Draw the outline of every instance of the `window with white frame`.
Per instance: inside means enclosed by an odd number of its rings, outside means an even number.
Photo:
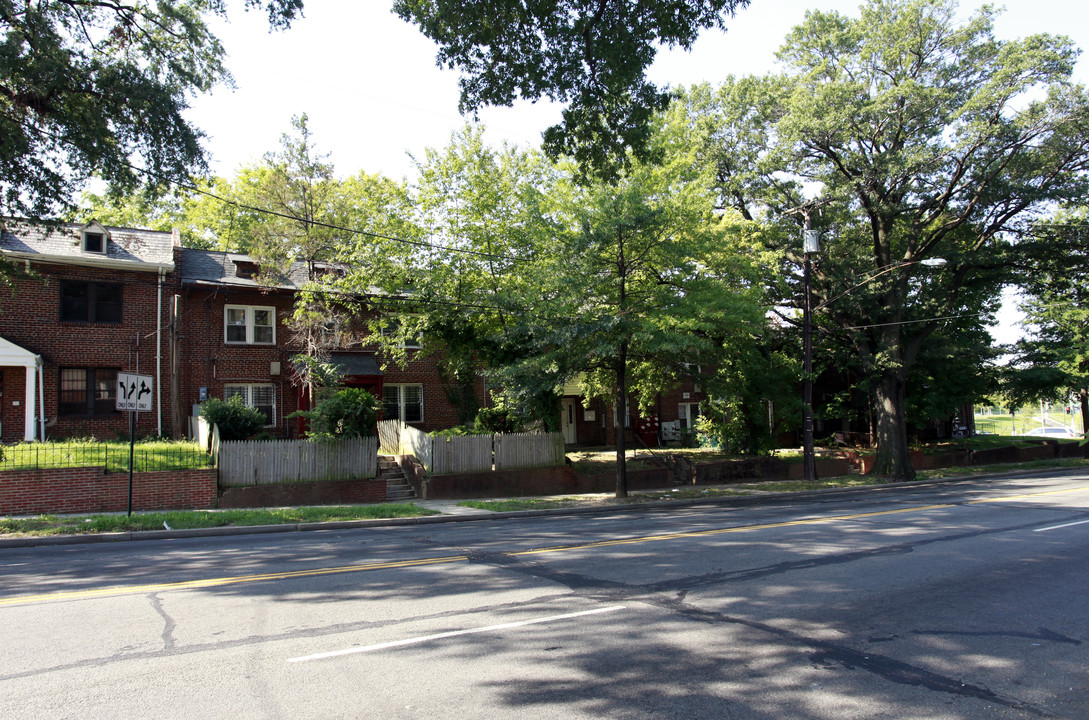
[[[680,403],[678,406],[678,428],[683,430],[694,428],[696,421],[701,415],[699,404],[697,401],[692,403]]]
[[[84,231],[82,234],[82,245],[85,252],[100,254],[107,254],[106,235],[102,232]]]
[[[274,307],[227,305],[225,309],[225,342],[233,344],[250,344],[271,345],[275,344],[275,326],[276,312]]]
[[[631,424],[631,416],[630,399],[626,399],[625,402],[623,422],[623,427],[630,428]],[[617,412],[617,406],[613,405],[613,427],[616,427],[618,419]]]
[[[236,396],[241,397],[244,405],[258,410],[266,416],[266,426],[276,425],[276,397],[274,384],[225,384],[224,389],[224,401]]]
[[[383,419],[388,420],[396,419],[406,423],[417,423],[423,421],[423,403],[422,384],[384,384],[383,389]]]

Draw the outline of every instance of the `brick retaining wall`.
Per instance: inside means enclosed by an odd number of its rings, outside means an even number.
[[[0,515],[124,512],[128,507],[128,472],[104,472],[101,467],[85,467],[5,471],[0,474]],[[214,468],[203,469],[133,473],[133,510],[144,511],[179,509],[206,509],[216,507],[217,473]]]
[[[294,483],[228,488],[219,496],[219,508],[254,508],[311,505],[365,504],[386,502],[386,480],[377,478],[338,481]]]

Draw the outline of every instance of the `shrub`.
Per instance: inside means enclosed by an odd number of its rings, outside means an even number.
[[[481,409],[477,414],[474,423],[474,429],[479,432],[508,433],[518,433],[523,431],[527,422],[525,417],[515,411],[509,409],[493,407]]]
[[[452,427],[434,431],[428,434],[433,437],[456,437],[478,435],[487,434],[491,434],[491,430],[485,430],[463,425]]]
[[[262,432],[268,418],[259,410],[245,406],[241,397],[236,395],[225,401],[217,399],[210,399],[201,404],[200,415],[211,425],[218,426],[221,440],[246,440]]]

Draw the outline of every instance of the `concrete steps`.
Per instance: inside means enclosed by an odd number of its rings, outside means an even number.
[[[379,456],[378,461],[379,470],[378,477],[386,481],[387,492],[386,499],[390,502],[405,502],[417,498],[415,490],[394,458],[390,456]]]

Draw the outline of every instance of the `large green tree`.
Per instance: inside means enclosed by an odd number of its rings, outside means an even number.
[[[806,207],[825,244],[814,282],[819,323],[828,322],[849,338],[869,379],[878,455],[875,472],[901,479],[912,478],[905,419],[905,396],[909,373],[932,334],[965,314],[988,315],[1007,258],[1006,233],[1050,204],[1084,196],[1089,155],[1089,97],[1070,77],[1078,52],[1065,38],[1040,35],[1010,42],[993,37],[993,8],[983,8],[963,25],[956,21],[956,5],[948,0],[870,0],[856,17],[814,10],[788,36],[779,54],[787,72],[777,77],[730,79],[717,93],[704,88],[690,94],[683,122],[697,132],[695,140],[724,204],[774,221],[800,217],[797,208]],[[924,271],[921,260],[946,258],[946,268]],[[785,256],[789,265],[800,267],[799,239]],[[819,203],[808,203],[802,193],[819,194]]]
[[[764,328],[763,291],[756,279],[760,254],[755,229],[735,213],[713,215],[710,195],[683,172],[681,158],[670,163],[656,166],[635,163],[617,183],[594,183],[585,188],[569,181],[558,184],[555,194],[562,228],[542,250],[537,278],[545,292],[529,306],[533,313],[524,339],[534,351],[529,363],[511,366],[514,373],[537,373],[548,367],[561,382],[581,376],[585,395],[602,397],[613,405],[618,470],[616,496],[626,496],[625,427],[637,408],[628,406],[630,397],[643,409],[652,406],[657,394],[689,377],[701,382],[704,374],[734,365]]]
[[[223,64],[224,49],[205,23],[207,16],[227,14],[223,0],[180,0],[173,2],[58,0],[23,2],[0,0],[0,164],[0,214],[50,219],[63,215],[73,206],[75,192],[92,176],[102,177],[114,192],[124,194],[141,185],[160,186],[185,179],[206,169],[201,132],[183,116],[191,97],[230,77]],[[245,0],[246,8],[263,7],[273,28],[286,27],[302,10],[302,0]],[[144,176],[133,166],[143,164]]]
[[[629,148],[640,154],[649,148],[651,117],[669,104],[669,94],[646,79],[645,74],[660,45],[691,47],[701,29],[724,26],[724,17],[747,5],[749,0],[557,0],[550,2],[523,2],[519,0],[394,0],[394,10],[403,18],[418,25],[423,33],[439,44],[438,64],[462,71],[460,111],[473,112],[487,105],[508,106],[520,98],[534,101],[544,98],[566,104],[562,124],[546,130],[544,148],[552,156],[568,155],[576,159],[583,175],[601,174],[612,179],[629,161]]]
[[[1089,428],[1089,267],[1089,224],[1083,207],[1074,213],[1063,213],[1052,221],[1034,224],[1028,239],[1018,247],[1024,252],[1027,273],[1022,283],[1024,323],[1028,335],[1016,345],[1016,363],[1011,374],[1010,395],[1019,400],[1056,399],[1066,403],[1068,394],[1077,397],[1081,406],[1082,428]]]

